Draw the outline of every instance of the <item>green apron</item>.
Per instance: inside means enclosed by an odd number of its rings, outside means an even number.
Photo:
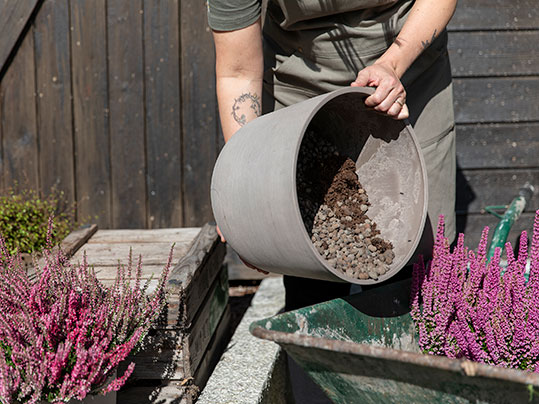
[[[356,77],[358,72],[378,59],[393,42],[403,25],[414,1],[374,0],[351,1],[347,0],[269,0],[263,26],[264,42],[264,112],[285,107],[309,98],[349,85]],[[445,30],[420,56],[402,78],[407,94],[407,102],[410,112],[410,121],[419,140],[426,163],[429,186],[429,202],[428,210],[430,226],[426,226],[426,232],[432,229],[434,235],[440,213],[445,216],[446,236],[453,241],[455,234],[455,179],[456,175],[455,136],[451,76],[447,47],[447,34]]]

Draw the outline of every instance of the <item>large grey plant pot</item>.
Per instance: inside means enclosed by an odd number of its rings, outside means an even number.
[[[348,87],[324,94],[255,119],[240,129],[227,143],[220,154],[214,168],[211,186],[211,200],[215,219],[223,235],[234,250],[248,262],[264,270],[301,277],[366,284],[381,282],[393,276],[410,261],[420,240],[425,222],[427,209],[427,180],[424,162],[411,126],[403,121],[398,121],[365,108],[364,99],[374,91],[370,88]],[[296,173],[297,159],[302,139],[309,125],[315,130],[325,133],[328,140],[334,143],[341,153],[352,158],[356,163],[358,176],[367,193],[372,204],[367,213],[377,224],[383,236],[394,244],[395,258],[388,272],[376,280],[363,280],[353,279],[329,266],[314,248],[301,218],[296,189]]]

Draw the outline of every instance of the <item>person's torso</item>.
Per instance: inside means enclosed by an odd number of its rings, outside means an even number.
[[[299,49],[313,61],[319,58],[341,57],[345,54],[354,54],[362,57],[379,56],[391,44],[402,27],[414,0],[361,0],[357,1],[335,0],[269,0],[267,8],[264,30],[265,36],[271,40],[278,49],[284,53],[291,54]]]

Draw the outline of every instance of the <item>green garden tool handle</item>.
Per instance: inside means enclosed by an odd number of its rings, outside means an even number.
[[[505,211],[503,215],[497,214],[494,210],[507,208],[504,206],[487,206],[485,210],[501,219],[500,220],[494,232],[487,256],[488,261],[490,261],[494,254],[495,249],[500,247],[502,254],[510,231],[513,224],[518,219],[533,195],[535,187],[527,182],[522,188],[520,188],[518,196],[515,197]]]

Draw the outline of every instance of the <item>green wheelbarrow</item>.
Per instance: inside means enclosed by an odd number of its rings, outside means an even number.
[[[251,332],[254,336],[276,342],[294,359],[335,403],[512,403],[539,403],[539,374],[481,364],[469,361],[422,354],[417,343],[414,325],[409,313],[410,280],[403,280],[347,297],[333,300],[275,316],[255,322],[251,325]],[[531,197],[530,187],[525,187],[513,201],[502,217],[493,237],[496,246],[503,246],[508,234],[508,230],[523,210],[527,200]]]

